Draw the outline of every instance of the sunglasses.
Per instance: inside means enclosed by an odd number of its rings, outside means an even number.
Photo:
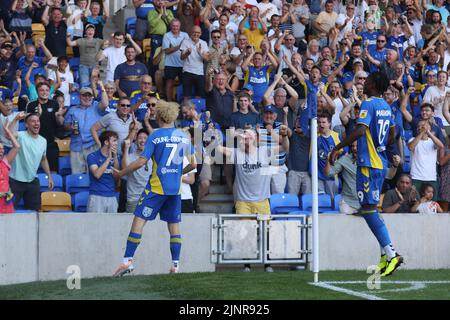
[[[142,84],[149,85],[153,84],[150,82],[142,82]]]
[[[156,103],[148,103],[147,106],[154,107],[156,106]]]
[[[359,80],[364,79],[365,81],[366,77],[358,77],[357,79]]]
[[[220,39],[220,36],[214,36],[213,39]]]
[[[377,40],[377,43],[384,43],[387,41],[383,40]]]
[[[132,105],[128,104],[120,104],[121,107],[126,107],[128,108]]]

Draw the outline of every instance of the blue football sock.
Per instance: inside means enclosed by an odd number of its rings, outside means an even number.
[[[140,243],[142,235],[136,233],[130,232],[127,241],[126,248],[124,256],[126,258],[132,258],[134,255],[137,248]]]
[[[172,259],[172,261],[178,263],[180,256],[182,242],[181,235],[174,235],[170,237],[170,248]]]
[[[387,228],[378,211],[379,210],[363,210],[361,212],[369,227],[377,239],[381,247],[385,247],[391,243],[390,237]]]

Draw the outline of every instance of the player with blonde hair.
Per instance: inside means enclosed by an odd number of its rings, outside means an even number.
[[[178,273],[181,248],[181,237],[179,225],[181,218],[181,185],[182,175],[196,168],[196,162],[194,154],[194,149],[190,142],[190,138],[180,129],[174,128],[174,122],[178,116],[180,106],[176,103],[161,100],[157,102],[156,117],[159,127],[148,137],[145,148],[140,157],[118,173],[121,177],[142,167],[151,159],[153,163],[151,176],[139,200],[134,213],[135,217],[127,241],[123,263],[117,269],[113,276],[121,276],[134,270],[133,261],[134,254],[140,242],[143,229],[147,221],[155,219],[159,212],[160,219],[167,222],[170,235],[170,248],[172,259],[171,273]],[[188,157],[189,165],[183,169],[183,157]]]

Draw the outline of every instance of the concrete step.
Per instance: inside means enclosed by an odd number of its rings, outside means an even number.
[[[220,203],[225,202],[234,202],[234,199],[232,194],[214,193],[210,193],[204,198],[203,198],[201,202],[213,203],[220,202]]]
[[[209,202],[201,202],[199,205],[200,213],[224,213],[231,214],[233,211],[234,202],[214,202],[213,203]]]
[[[227,186],[216,183],[213,182],[210,186],[209,190],[209,194],[225,194],[226,188],[226,187]]]

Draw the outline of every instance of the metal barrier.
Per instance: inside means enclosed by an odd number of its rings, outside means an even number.
[[[300,214],[260,215],[223,214],[211,219],[211,262],[218,264],[229,264],[244,263],[253,264],[257,263],[264,264],[286,264],[307,265],[309,256],[312,252],[309,246],[308,236],[309,230],[312,226],[309,216]]]

